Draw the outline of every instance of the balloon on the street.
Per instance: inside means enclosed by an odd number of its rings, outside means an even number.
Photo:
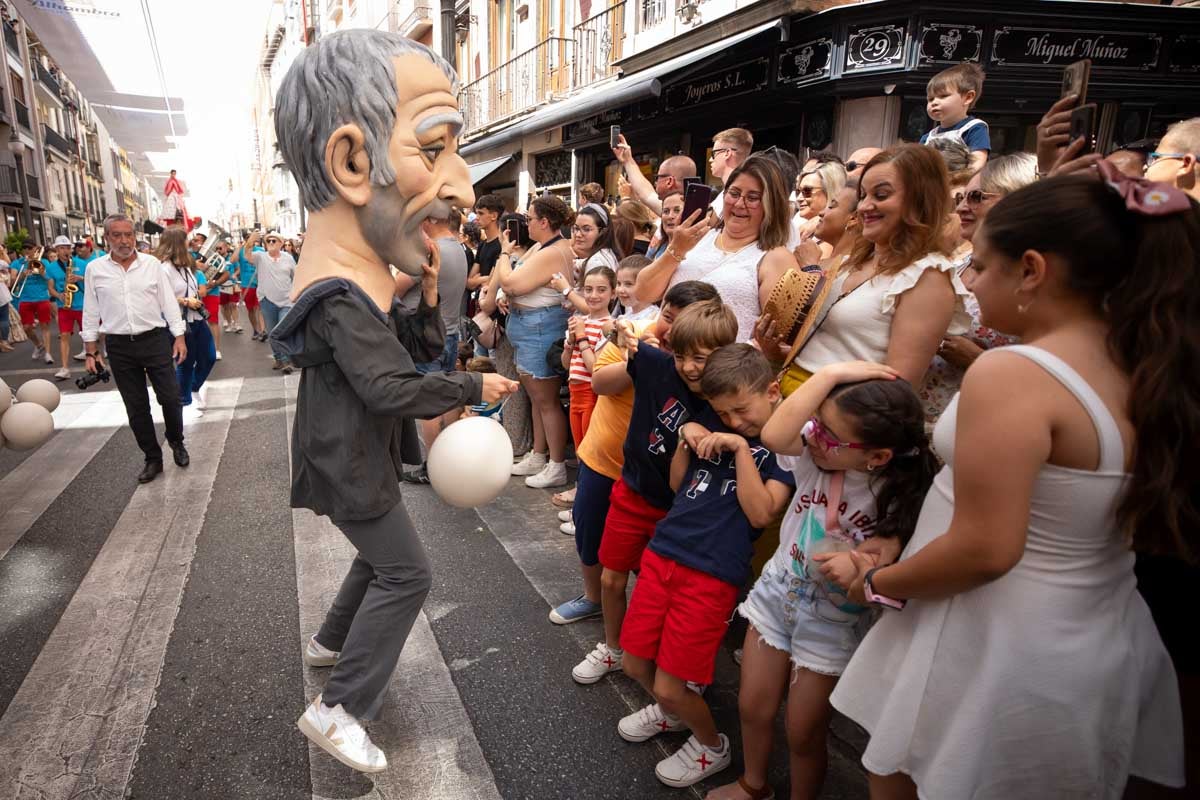
[[[439,434],[428,453],[427,468],[431,484],[439,496],[450,505],[462,508],[472,508],[489,503],[501,493],[510,480],[513,454],[511,441],[505,429],[493,419],[482,417],[468,417],[452,424]]]
[[[43,379],[32,379],[21,385],[16,394],[19,403],[34,403],[44,408],[49,412],[53,412],[58,406],[61,400],[60,390],[50,381]]]
[[[0,420],[0,433],[6,441],[6,447],[15,450],[32,450],[43,444],[50,436],[54,428],[53,418],[47,409],[35,402],[19,402],[7,411]]]
[[[0,416],[2,416],[12,403],[13,394],[10,388],[1,378],[0,381]]]

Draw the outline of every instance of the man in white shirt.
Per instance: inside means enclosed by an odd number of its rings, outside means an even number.
[[[85,344],[87,371],[95,374],[106,366],[98,350],[98,335],[105,334],[108,360],[136,439],[146,458],[145,466],[137,480],[147,484],[163,471],[163,453],[156,434],[145,384],[148,377],[163,412],[167,439],[178,467],[186,467],[190,461],[184,442],[182,410],[175,366],[186,358],[185,326],[162,263],[150,255],[138,253],[133,223],[127,216],[115,214],[105,218],[104,227],[109,254],[90,263],[84,289],[84,304],[81,336]]]
[[[282,251],[283,240],[277,231],[270,231],[264,239],[266,252],[252,250],[258,241],[259,235],[256,231],[244,243],[238,255],[256,266],[258,280],[258,296],[263,314],[266,333],[270,333],[292,305],[290,298],[296,265],[291,255]],[[281,350],[275,342],[270,341],[275,361],[272,369],[280,370],[286,375],[292,373],[293,369],[285,352]]]

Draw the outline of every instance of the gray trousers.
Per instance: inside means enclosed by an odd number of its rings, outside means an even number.
[[[431,586],[431,566],[402,501],[381,517],[359,521],[333,521],[358,552],[316,637],[319,645],[341,653],[324,689],[322,701],[329,708],[341,704],[353,717],[370,720],[378,716],[385,692],[407,638]]]

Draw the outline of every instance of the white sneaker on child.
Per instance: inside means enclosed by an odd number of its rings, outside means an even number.
[[[686,725],[681,719],[666,714],[656,702],[636,712],[621,719],[618,724],[618,732],[623,739],[630,742],[643,742],[661,733],[679,731],[687,729]]]
[[[572,511],[568,510],[560,510],[557,515],[558,520],[565,523],[568,522],[573,522],[573,518]]]
[[[731,762],[731,749],[727,736],[719,733],[722,747],[718,748],[710,748],[700,743],[693,734],[675,754],[657,763],[655,773],[661,782],[673,787],[684,788],[706,779],[729,766]]]
[[[623,651],[619,649],[610,649],[605,642],[601,642],[572,670],[572,676],[576,682],[585,685],[594,684],[610,672],[622,670],[622,661]]]

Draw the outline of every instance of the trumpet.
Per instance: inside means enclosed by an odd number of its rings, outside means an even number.
[[[45,276],[45,267],[41,260],[45,247],[39,247],[34,250],[32,257],[26,261],[12,288],[12,295],[19,297],[22,293],[28,278],[30,274]]]

